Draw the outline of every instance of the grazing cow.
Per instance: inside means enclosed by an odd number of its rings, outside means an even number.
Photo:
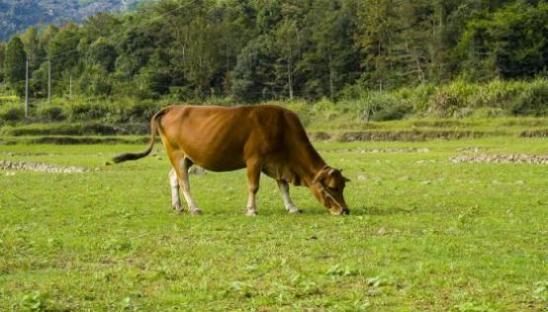
[[[119,155],[112,160],[116,163],[139,159],[148,155],[152,151],[156,132],[158,131],[173,168],[169,174],[172,191],[172,206],[179,212],[183,211],[179,198],[179,185],[192,215],[201,213],[190,193],[188,170],[194,164],[211,171],[228,171],[247,168],[248,190],[247,215],[252,216],[257,214],[255,197],[259,187],[260,172],[262,172],[276,180],[286,209],[291,213],[299,212],[289,196],[289,183],[307,186],[319,201],[334,215],[348,214],[349,210],[343,196],[344,185],[349,180],[342,175],[340,170],[328,166],[311,144],[297,115],[291,111],[275,105],[260,105],[258,106],[224,107],[214,106],[170,106],[156,113],[151,120],[151,135],[148,149],[141,153],[128,153]]]

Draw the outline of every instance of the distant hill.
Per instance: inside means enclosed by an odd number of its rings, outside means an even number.
[[[132,9],[139,3],[148,0],[100,0],[96,1],[88,0],[0,0],[0,41],[5,41],[13,35],[24,30],[30,26],[42,24],[61,24],[68,21],[80,22],[86,18],[99,12],[123,11]]]

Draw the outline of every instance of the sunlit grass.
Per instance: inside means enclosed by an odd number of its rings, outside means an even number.
[[[259,193],[259,217],[245,217],[246,183],[244,171],[191,176],[192,192],[204,212],[202,216],[177,215],[171,211],[167,174],[169,166],[161,148],[152,157],[115,166],[104,166],[105,161],[118,152],[142,150],[141,145],[81,145],[75,146],[29,145],[0,146],[0,159],[88,167],[100,170],[83,174],[51,174],[22,171],[0,173],[0,310],[40,309],[45,310],[252,310],[399,311],[403,310],[468,311],[539,311],[546,307],[548,191],[547,166],[520,164],[453,164],[448,159],[473,147],[484,153],[502,154],[517,153],[548,155],[548,141],[541,139],[494,138],[462,141],[317,143],[318,148],[329,164],[341,168],[352,180],[345,195],[353,213],[347,217],[333,217],[303,188],[291,188],[295,203],[305,211],[300,215],[287,215],[274,182],[263,176]]]

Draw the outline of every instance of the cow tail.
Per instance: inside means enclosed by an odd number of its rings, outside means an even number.
[[[150,121],[150,137],[149,144],[148,148],[144,151],[140,153],[126,153],[118,155],[111,160],[115,163],[119,163],[131,160],[137,160],[146,156],[150,154],[153,148],[155,141],[155,137],[159,127],[159,121],[166,111],[166,109],[163,109],[155,114]]]

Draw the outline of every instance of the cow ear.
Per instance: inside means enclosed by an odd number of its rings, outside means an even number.
[[[346,182],[350,182],[352,181],[348,178],[344,176],[343,177],[344,181]]]

